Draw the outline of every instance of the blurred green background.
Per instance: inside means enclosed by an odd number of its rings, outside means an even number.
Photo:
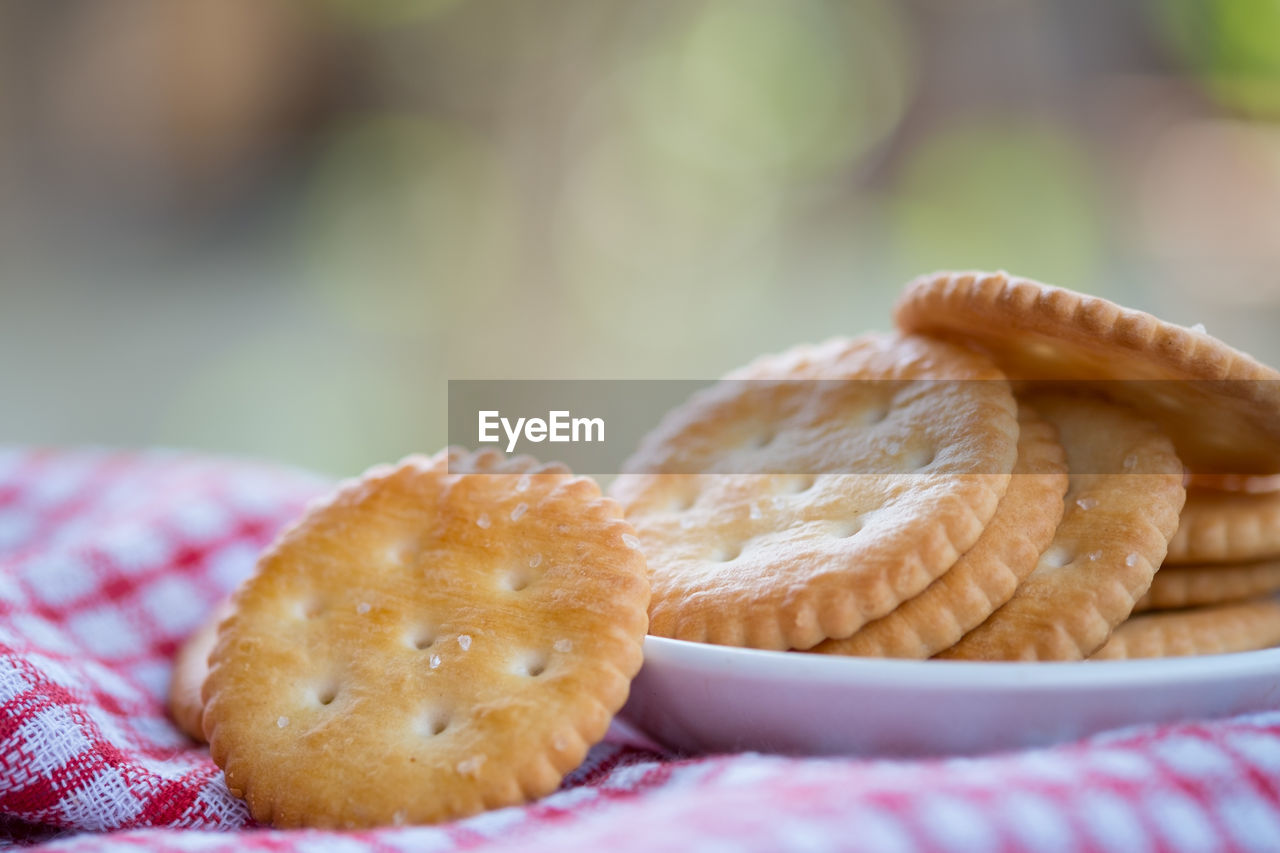
[[[269,457],[339,474],[444,443],[447,378],[705,378],[792,343],[886,327],[892,300],[906,278],[937,268],[1003,268],[1126,303],[1211,332],[1274,363],[1280,350],[1280,0],[1056,0],[792,0],[554,0],[0,0],[0,442],[180,446]]]

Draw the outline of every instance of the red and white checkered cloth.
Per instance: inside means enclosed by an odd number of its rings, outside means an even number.
[[[186,740],[165,716],[164,699],[173,651],[219,598],[250,571],[257,551],[326,484],[310,475],[271,466],[182,454],[0,450],[0,843],[39,843],[62,850],[519,850],[544,851],[657,849],[962,851],[975,850],[1280,850],[1280,713],[1118,732],[1064,746],[981,758],[923,761],[782,758],[749,754],[678,760],[616,737],[597,747],[558,792],[533,805],[494,812],[444,826],[345,833],[272,831],[253,826],[242,803],[230,795],[205,749]]]

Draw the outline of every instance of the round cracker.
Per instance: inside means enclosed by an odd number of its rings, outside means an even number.
[[[611,488],[637,529],[652,573],[651,633],[678,639],[771,649],[810,648],[825,638],[846,636],[923,590],[976,542],[1006,489],[1016,456],[1016,405],[1003,375],[984,357],[945,343],[912,336],[869,335],[855,340],[837,340],[760,359],[674,409],[644,441]]]
[[[1151,610],[1164,610],[1218,604],[1251,598],[1264,594],[1280,592],[1280,559],[1246,564],[1222,565],[1163,566],[1156,574],[1148,591],[1135,607],[1135,612]]]
[[[1196,489],[1189,491],[1178,529],[1170,543],[1166,562],[1170,564],[1235,563],[1280,557],[1280,493],[1254,494]]]
[[[198,742],[206,742],[202,726],[203,704],[201,693],[203,682],[208,672],[208,658],[214,647],[219,625],[232,611],[230,599],[219,602],[204,622],[181,646],[175,658],[168,695],[170,714],[180,730]]]
[[[1189,491],[1206,490],[1240,493],[1259,494],[1280,492],[1280,475],[1262,475],[1258,476],[1227,474],[1207,474],[1188,472],[1185,483]]]
[[[1258,650],[1280,645],[1280,600],[1268,596],[1250,601],[1161,613],[1152,613],[1134,617],[1117,628],[1109,641],[1091,657],[1095,660],[1106,660],[1219,654]]]
[[[1063,500],[1068,484],[1065,456],[1054,428],[1025,405],[1019,405],[1018,456],[1009,487],[978,541],[948,570],[919,595],[902,603],[891,613],[864,626],[848,638],[824,641],[810,650],[818,653],[879,657],[926,659],[952,646],[1011,597],[1049,545],[1064,513]]]
[[[1181,464],[1168,438],[1150,422],[1124,407],[1099,399],[1054,395],[1035,395],[1030,401],[1039,413],[1056,426],[1067,457],[1069,481],[1064,514],[1051,544],[1010,600],[939,658],[998,660],[1078,660],[1088,656],[1106,641],[1112,629],[1129,616],[1136,601],[1144,594],[1163,559],[1185,497]]]
[[[204,690],[204,729],[232,792],[246,800],[255,819],[281,826],[353,827],[442,821],[549,794],[605,732],[641,663],[648,589],[643,557],[617,503],[602,497],[595,483],[556,467],[536,468],[527,459],[504,462],[492,451],[471,457],[455,452],[374,469],[314,507],[263,555],[256,574],[234,594],[235,613],[221,625]]]
[[[1209,473],[1270,474],[1280,470],[1280,373],[1210,336],[1104,300],[1000,273],[936,273],[911,282],[894,309],[895,323],[904,330],[962,340],[987,351],[1013,380],[1126,380],[1097,382],[1096,387],[1115,400],[1132,405],[1166,431],[1189,469]]]

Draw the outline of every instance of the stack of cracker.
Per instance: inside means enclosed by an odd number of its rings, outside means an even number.
[[[605,498],[592,480],[526,458],[451,450],[374,469],[316,505],[260,557],[256,571],[179,654],[171,694],[174,718],[193,738],[206,738],[232,792],[246,800],[255,818],[281,826],[351,827],[441,821],[550,793],[602,736],[639,668],[645,632],[690,641],[839,655],[996,660],[1063,660],[1240,651],[1280,642],[1280,442],[1280,375],[1207,335],[1096,299],[1001,274],[939,274],[912,282],[894,312],[899,332],[838,340],[760,358],[670,412],[640,446]]]
[[[633,529],[594,481],[530,459],[452,450],[373,469],[314,506],[260,558],[256,571],[179,654],[169,698],[175,720],[195,739],[206,739],[232,793],[245,799],[255,819],[276,825],[348,828],[442,821],[550,794],[605,733],[641,663],[649,585]]]
[[[1095,657],[1138,657],[1240,651],[1280,644],[1280,618],[1276,617],[1275,595],[1280,592],[1280,479],[1267,476],[1208,475],[1191,473],[1187,478],[1187,500],[1163,565],[1143,598],[1134,606],[1137,613]]]
[[[1098,299],[998,273],[924,276],[909,285],[894,311],[898,334],[828,342],[757,360],[668,415],[634,455],[612,489],[636,527],[651,570],[651,632],[684,640],[845,655],[986,660],[1063,660],[1240,651],[1280,644],[1280,565],[1280,483],[1269,477],[1280,469],[1280,374],[1206,334]],[[1190,500],[1183,481],[1189,469],[1193,484]]]

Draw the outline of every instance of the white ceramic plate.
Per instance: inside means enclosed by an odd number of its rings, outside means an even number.
[[[623,718],[662,744],[687,753],[751,750],[795,754],[852,754],[876,756],[963,754],[1049,744],[1132,724],[1208,718],[1280,708],[1280,649],[1193,658],[1081,663],[990,663],[878,660],[741,649],[649,637],[645,641],[645,664],[633,684]]]

